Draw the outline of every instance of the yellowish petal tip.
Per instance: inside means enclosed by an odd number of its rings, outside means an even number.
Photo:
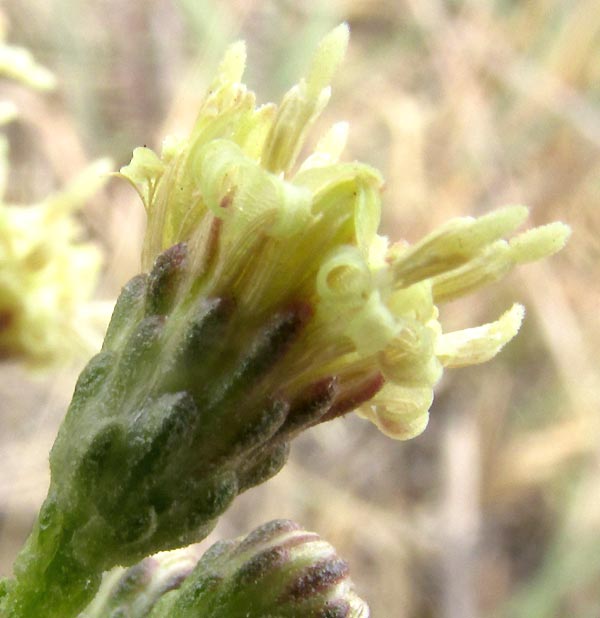
[[[369,420],[375,424],[382,433],[395,440],[408,440],[417,436],[423,432],[427,426],[429,419],[429,412],[433,399],[433,392],[431,388],[409,388],[391,383],[387,383],[379,394],[371,402],[356,410],[358,415]]]
[[[350,31],[349,26],[347,22],[342,22],[330,32],[327,36],[337,40],[341,42],[344,47],[344,52],[347,47],[349,41]]]
[[[497,322],[499,331],[501,331],[506,342],[510,341],[519,331],[526,313],[524,306],[516,302],[512,307],[501,316]]]
[[[317,98],[323,89],[327,87],[330,83],[336,70],[341,63],[345,55],[348,45],[350,32],[347,23],[344,22],[332,30],[323,38],[314,55],[307,80],[307,86],[310,98]]]
[[[567,225],[561,222],[555,222],[529,230],[513,239],[510,243],[511,256],[516,263],[524,263],[538,260],[558,252],[564,247],[571,234],[571,228]]]
[[[500,212],[504,212],[507,219],[511,221],[515,228],[522,224],[529,216],[529,210],[527,206],[521,205],[509,205],[503,208],[502,208]]]
[[[486,362],[494,357],[518,332],[524,318],[525,310],[521,304],[515,304],[496,321],[480,326],[444,334],[438,339],[436,347],[436,355],[445,367],[462,367]]]
[[[245,69],[247,56],[246,45],[244,41],[238,41],[229,46],[219,67],[218,74],[218,80],[222,82],[231,83],[235,83],[240,82]]]
[[[425,411],[411,420],[388,419],[384,420],[380,420],[377,424],[378,429],[388,437],[400,441],[406,441],[415,438],[424,432],[427,427],[429,420],[429,412]]]
[[[494,211],[477,219],[475,225],[479,228],[485,229],[492,234],[494,238],[499,238],[513,231],[522,225],[529,216],[529,209],[522,205],[509,205]]]

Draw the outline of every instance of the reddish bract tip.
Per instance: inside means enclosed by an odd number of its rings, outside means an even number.
[[[385,384],[385,379],[381,373],[377,373],[364,381],[352,389],[345,390],[342,385],[342,392],[339,399],[335,402],[327,413],[322,418],[322,422],[341,416],[352,411],[375,396]]]

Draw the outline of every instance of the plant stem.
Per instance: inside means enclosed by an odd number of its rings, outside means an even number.
[[[56,510],[54,499],[51,492],[43,505],[32,532],[17,559],[14,568],[15,579],[3,581],[0,590],[0,617],[5,618],[74,618],[92,599],[100,584],[101,573],[91,573],[74,554],[72,541],[73,534],[61,513]]]

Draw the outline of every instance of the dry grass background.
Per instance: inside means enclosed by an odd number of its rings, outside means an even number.
[[[596,0],[342,0],[293,2],[246,0],[5,0],[1,10],[10,25],[10,41],[27,47],[59,77],[58,91],[42,97],[4,83],[1,90],[20,104],[22,119],[8,128],[11,145],[11,199],[37,200],[80,170],[91,158],[109,153],[122,166],[138,144],[158,145],[165,132],[187,128],[225,44],[244,37],[249,45],[248,81],[263,101],[281,96],[306,66],[308,54],[322,34],[343,19],[351,23],[352,39],[347,62],[334,84],[334,96],[322,123],[345,118],[352,124],[347,158],[360,158],[381,168],[387,179],[384,227],[391,237],[412,240],[451,216],[482,213],[509,202],[529,204],[535,224],[561,219],[575,231],[566,251],[546,263],[525,267],[494,288],[443,309],[448,328],[492,320],[516,298],[527,306],[528,316],[519,338],[490,365],[448,373],[439,387],[427,433],[410,443],[392,443],[368,424],[350,417],[312,431],[296,441],[288,467],[267,485],[243,495],[218,526],[216,536],[238,535],[272,517],[292,517],[330,540],[351,564],[357,588],[370,601],[374,618],[598,618],[600,614],[600,364],[599,293],[600,253],[600,3]],[[0,369],[0,573],[5,575],[46,491],[47,454],[79,368],[36,377],[6,362]],[[88,233],[105,249],[106,265],[98,297],[110,300],[137,268],[144,213],[130,188],[114,182],[88,206],[83,216]]]

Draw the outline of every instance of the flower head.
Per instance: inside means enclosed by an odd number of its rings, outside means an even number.
[[[17,610],[6,615],[16,618],[41,614],[53,618],[78,612],[89,602],[104,570],[136,562],[156,551],[179,547],[205,537],[238,493],[269,478],[285,464],[290,440],[303,429],[356,409],[392,438],[408,438],[424,430],[434,387],[444,368],[489,360],[517,333],[524,311],[517,305],[490,324],[454,333],[443,333],[436,306],[499,278],[515,265],[553,253],[564,244],[569,229],[558,222],[503,240],[524,221],[527,210],[511,206],[477,219],[460,217],[415,244],[393,243],[378,234],[382,181],[378,172],[365,164],[339,162],[347,127],[336,123],[302,162],[298,162],[307,131],[329,98],[329,82],[346,49],[348,30],[344,24],[331,32],[319,46],[308,75],[286,94],[280,106],[256,107],[254,95],[240,82],[245,62],[244,45],[237,43],[227,53],[188,138],[166,140],[160,157],[145,148],[135,150],[132,163],[120,171],[142,196],[149,218],[142,263],[149,272],[131,279],[119,297],[101,351],[80,375],[70,407],[50,455],[51,481],[49,493],[27,547],[15,563],[16,578],[3,602]]]
[[[97,160],[64,190],[34,205],[5,204],[4,197],[8,173],[8,144],[3,136],[0,140],[0,358],[19,358],[34,366],[40,366],[70,357],[75,350],[93,347],[97,338],[88,324],[87,305],[96,280],[100,262],[100,254],[96,247],[80,241],[81,234],[74,213],[102,185],[111,165],[108,160]],[[46,90],[53,88],[55,81],[53,74],[35,61],[28,49],[8,45],[4,42],[5,28],[0,18],[0,75],[16,80],[31,88]],[[0,101],[0,126],[11,121],[18,115],[18,108],[10,101]]]
[[[79,227],[72,212],[97,190],[103,181],[100,174],[107,174],[109,162],[98,161],[81,174],[66,190],[36,205],[24,206],[7,205],[0,200],[0,357],[22,358],[32,365],[39,366],[70,356],[75,350],[90,347],[85,306],[91,295],[101,260],[96,247],[78,240]]]
[[[268,387],[294,400],[326,381],[335,381],[335,392],[325,419],[354,409],[393,438],[409,438],[421,432],[426,425],[434,387],[444,368],[488,361],[517,333],[525,310],[516,304],[492,324],[445,334],[438,319],[437,305],[468,293],[505,275],[514,265],[547,256],[562,247],[570,231],[560,222],[523,233],[510,241],[502,240],[522,223],[528,214],[524,207],[509,207],[476,219],[470,217],[455,219],[412,246],[405,242],[392,243],[377,233],[380,218],[382,178],[376,170],[359,162],[339,162],[347,134],[347,124],[336,123],[302,162],[298,163],[309,128],[329,100],[331,79],[344,54],[348,38],[348,27],[343,24],[326,36],[317,50],[307,76],[287,92],[278,108],[272,104],[256,107],[254,94],[241,82],[245,61],[245,45],[238,43],[229,48],[188,138],[166,138],[160,157],[147,148],[136,148],[132,162],[120,172],[137,188],[149,215],[142,262],[148,268],[161,252],[178,243],[185,243],[189,264],[185,288],[205,298],[228,298],[247,323],[263,321],[285,308],[302,306],[307,314],[302,331],[272,373]]]

